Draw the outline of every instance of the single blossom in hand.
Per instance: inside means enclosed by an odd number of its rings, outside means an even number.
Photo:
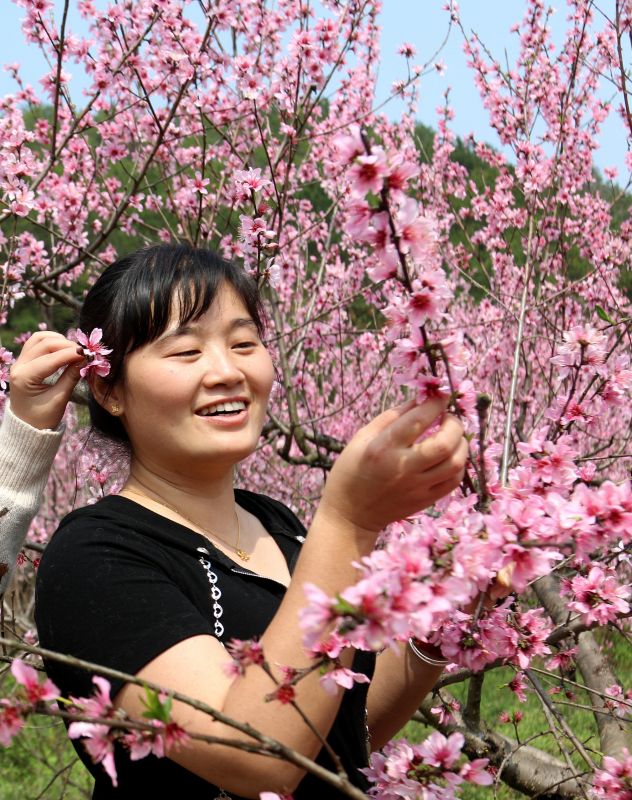
[[[113,351],[102,344],[102,330],[98,328],[93,329],[88,336],[79,327],[75,332],[75,338],[83,350],[83,354],[87,360],[87,364],[81,368],[80,373],[81,377],[85,378],[91,371],[95,373],[100,377],[104,377],[108,375],[110,371],[110,365],[106,357]]]

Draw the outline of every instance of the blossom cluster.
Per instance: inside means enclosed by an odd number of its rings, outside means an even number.
[[[377,650],[414,635],[440,645],[446,657],[475,671],[498,659],[526,670],[534,657],[550,653],[545,641],[552,629],[539,611],[513,612],[507,603],[491,611],[480,610],[475,617],[457,610],[491,589],[503,570],[509,569],[512,591],[522,594],[530,583],[549,573],[556,562],[570,558],[579,573],[564,585],[572,598],[568,608],[581,613],[585,624],[612,622],[629,610],[630,585],[621,582],[614,570],[594,567],[586,578],[581,574],[597,553],[605,555],[616,542],[625,549],[632,541],[632,493],[628,483],[590,488],[579,482],[578,453],[571,435],[551,437],[545,429],[535,429],[529,440],[516,445],[522,457],[502,484],[488,444],[487,461],[470,464],[472,493],[445,499],[434,516],[423,515],[402,523],[384,547],[362,561],[360,581],[334,598],[325,597],[316,587],[306,587],[311,606],[302,616],[306,648],[335,657],[346,645]],[[336,139],[336,163],[346,169],[350,188],[349,233],[375,247],[380,266],[369,275],[375,280],[386,280],[384,291],[390,303],[383,309],[389,323],[396,379],[423,399],[440,394],[451,396],[456,411],[476,433],[472,383],[466,378],[463,348],[434,331],[449,318],[452,294],[438,257],[436,240],[420,235],[427,222],[416,201],[404,193],[414,169],[402,169],[401,160],[370,144],[357,127],[349,134]],[[605,376],[605,336],[594,329],[576,326],[566,333],[557,355],[550,359],[564,380],[573,369],[588,372],[591,378]],[[401,213],[417,232],[413,236],[401,222]],[[484,514],[481,509],[481,492],[486,493]],[[627,375],[621,388],[628,389],[630,382]]]
[[[595,774],[592,787],[592,797],[602,800],[629,800],[632,796],[632,756],[627,749],[624,749],[622,756],[618,759],[608,756],[604,757],[601,767]]]
[[[110,682],[99,676],[92,676],[96,691],[89,697],[70,697],[69,716],[82,716],[81,720],[71,721],[68,727],[68,735],[73,739],[81,739],[86,750],[93,762],[102,765],[116,787],[117,775],[115,760],[115,749],[117,745],[127,748],[131,760],[138,760],[151,754],[160,758],[164,757],[167,748],[181,746],[188,738],[183,729],[170,719],[171,701],[167,698],[161,698],[154,693],[147,692],[147,722],[138,728],[125,729],[125,716],[113,708],[110,693]],[[50,679],[40,680],[38,672],[34,667],[17,658],[11,662],[11,671],[21,691],[12,699],[4,698],[0,701],[0,744],[7,747],[22,728],[28,715],[35,712],[45,710],[45,706],[60,698],[60,691]],[[112,727],[112,721],[121,722],[120,726]]]
[[[487,787],[493,783],[493,776],[487,771],[488,759],[475,759],[458,767],[464,742],[463,734],[456,732],[447,737],[438,732],[434,732],[420,744],[412,744],[405,740],[395,740],[389,743],[382,752],[371,754],[370,766],[362,771],[371,779],[373,785],[369,792],[369,796],[387,800],[413,799],[421,796],[446,800],[454,798],[457,787],[464,782]]]
[[[27,716],[36,708],[56,699],[59,695],[59,691],[53,682],[48,679],[40,682],[38,673],[33,667],[18,659],[14,659],[11,664],[11,672],[16,682],[23,688],[19,695],[15,698],[0,698],[0,744],[7,747],[23,727]]]
[[[139,729],[125,730],[125,727],[111,727],[110,721],[123,718],[114,708],[110,696],[110,684],[106,679],[99,676],[93,676],[92,680],[96,688],[92,696],[85,698],[70,698],[75,711],[85,716],[86,720],[70,722],[68,733],[71,739],[81,739],[82,743],[93,762],[101,765],[109,776],[114,786],[118,786],[115,759],[116,746],[122,746],[127,750],[132,761],[137,760],[153,755],[158,758],[165,757],[167,749],[180,746],[188,740],[186,732],[176,723],[170,720],[171,702],[169,698],[159,696],[147,690],[146,711],[144,716],[148,718],[148,724]]]
[[[244,170],[237,170],[233,177],[233,202],[237,205],[250,202],[255,217],[251,217],[245,214],[240,214],[239,245],[239,255],[244,257],[246,265],[254,260],[254,265],[248,269],[260,285],[265,282],[269,283],[273,288],[277,288],[281,277],[281,269],[274,261],[273,255],[278,248],[277,233],[268,227],[264,216],[270,209],[269,199],[273,182],[262,176],[260,168]],[[227,245],[231,244],[229,236]]]

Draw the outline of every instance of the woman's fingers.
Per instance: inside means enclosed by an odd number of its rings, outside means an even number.
[[[11,371],[11,384],[14,386],[18,385],[31,388],[41,388],[44,380],[52,375],[58,370],[67,365],[80,363],[84,360],[83,356],[77,353],[77,349],[75,343],[70,343],[60,349],[45,350],[43,355],[38,355],[33,351],[29,354],[30,358],[26,360],[18,359]]]
[[[38,355],[44,352],[49,352],[55,348],[65,344],[73,344],[65,336],[53,331],[38,331],[30,336],[23,346],[20,354],[20,358],[30,358]]]
[[[512,591],[512,580],[515,569],[515,563],[511,562],[500,569],[494,581],[488,590],[489,597],[494,601],[508,596]]]
[[[47,330],[35,334],[27,340],[18,358],[10,370],[10,397],[11,409],[16,416],[36,428],[43,429],[54,429],[58,427],[73,390],[80,377],[80,368],[85,359],[79,351],[76,343],[59,334]],[[45,380],[63,368],[63,372],[55,383],[47,384]]]
[[[439,465],[450,460],[461,447],[464,441],[462,425],[456,417],[447,414],[436,432],[411,447],[411,464],[412,468],[424,473]]]
[[[420,478],[432,491],[448,482],[455,481],[458,487],[463,477],[468,454],[468,445],[466,439],[461,435],[457,442],[457,446],[449,456],[429,469],[422,472]]]
[[[437,419],[447,408],[447,398],[433,398],[421,404],[410,404],[400,407],[402,413],[383,432],[389,436],[389,445],[397,447],[411,447],[415,442]]]
[[[323,496],[324,503],[341,517],[368,531],[377,531],[396,519],[402,519],[427,507],[458,486],[462,478],[468,450],[461,423],[454,416],[446,415],[435,433],[420,442],[419,437],[445,413],[447,399],[432,399],[420,405],[412,403],[385,412],[359,431],[341,454],[329,475]]]

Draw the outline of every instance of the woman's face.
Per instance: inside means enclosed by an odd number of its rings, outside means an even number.
[[[134,351],[126,358],[123,381],[111,392],[110,401],[119,402],[122,420],[132,445],[133,457],[148,468],[162,472],[172,471],[179,475],[223,473],[254,451],[261,432],[274,374],[271,358],[259,338],[256,327],[240,297],[229,284],[222,284],[212,305],[200,318],[180,328],[175,320],[158,339]]]

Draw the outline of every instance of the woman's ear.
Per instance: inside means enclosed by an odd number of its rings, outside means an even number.
[[[118,384],[112,385],[108,384],[98,375],[92,374],[89,378],[89,385],[91,392],[97,403],[109,413],[115,416],[121,416],[124,412],[122,397],[122,392]]]

